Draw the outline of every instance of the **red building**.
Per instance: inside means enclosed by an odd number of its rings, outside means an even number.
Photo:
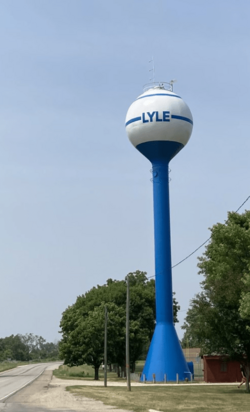
[[[222,382],[241,382],[242,376],[240,369],[240,362],[228,360],[225,356],[209,356],[205,355],[207,356],[203,356],[204,368],[204,378],[205,382],[211,383]]]

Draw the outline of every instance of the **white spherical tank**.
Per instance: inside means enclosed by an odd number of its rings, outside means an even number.
[[[163,141],[176,142],[184,146],[188,141],[192,132],[193,124],[193,119],[190,109],[180,96],[160,86],[149,89],[137,98],[128,109],[125,124],[127,133],[130,141],[136,147],[143,143],[150,142]]]

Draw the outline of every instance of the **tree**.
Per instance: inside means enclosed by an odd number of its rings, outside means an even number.
[[[18,337],[19,336],[22,342],[26,347],[29,353],[29,357],[34,360],[37,359],[52,359],[50,360],[58,359],[59,353],[58,347],[58,343],[46,342],[46,340],[41,336],[35,335],[31,333],[28,333],[24,335],[19,334]]]
[[[181,347],[186,348],[190,347],[193,348],[199,348],[201,345],[200,331],[202,335],[202,330],[201,328],[202,324],[202,320],[200,307],[201,307],[205,304],[205,300],[202,293],[197,295],[191,300],[191,304],[189,309],[188,309],[184,324],[181,328],[185,330],[181,343]]]
[[[126,307],[126,294],[127,286],[126,279],[121,281],[108,279],[105,285],[95,287],[83,295],[78,297],[73,305],[67,308],[63,313],[60,325],[62,334],[62,340],[60,344],[60,355],[67,365],[79,365],[85,363],[92,364],[95,369],[95,374],[97,377],[97,369],[100,365],[103,359],[104,325],[104,306],[109,305],[109,314],[110,322],[108,332],[109,346],[112,350],[108,356],[110,363],[116,363],[123,368],[125,365],[125,329]],[[130,358],[132,371],[134,369],[135,363],[138,358],[142,353],[144,348],[149,345],[151,339],[155,328],[155,283],[153,279],[148,280],[145,272],[138,271],[128,274],[130,286]],[[175,320],[178,321],[177,314],[179,308],[178,304],[174,298],[174,306]],[[99,333],[94,333],[93,327],[94,319],[96,323],[96,330]],[[92,333],[97,341],[93,344],[94,339],[90,338]]]
[[[175,292],[173,292],[173,311],[174,323],[178,323],[179,322],[178,317],[178,311],[180,310],[180,306],[177,301],[175,296]]]
[[[69,336],[65,337],[64,335],[60,344],[60,352],[65,361],[65,363],[71,366],[77,366],[85,363],[94,367],[95,373],[95,379],[98,380],[99,368],[103,361],[104,353],[104,310],[106,305],[108,312],[108,328],[107,332],[108,340],[108,360],[119,361],[121,349],[125,344],[124,325],[125,327],[125,315],[123,309],[112,303],[102,303],[98,306],[97,306],[84,317],[79,317],[76,327],[72,331]]]
[[[58,343],[48,343],[45,339],[40,336],[34,335],[30,333],[29,334],[23,335],[19,334],[14,336],[14,335],[0,339],[0,362],[8,359],[15,360],[24,361],[28,361],[34,359],[45,359],[54,360],[58,359],[59,355],[58,347]]]
[[[199,274],[204,275],[204,279],[201,283],[202,292],[193,299],[184,324],[185,334],[183,339],[188,341],[200,347],[203,354],[210,354],[215,353],[226,356],[241,363],[245,371],[247,379],[246,387],[249,392],[250,345],[250,321],[247,309],[247,300],[249,296],[246,286],[250,275],[250,212],[248,211],[243,214],[229,213],[227,221],[223,224],[218,223],[211,228],[211,241],[207,246],[203,256],[199,258]]]
[[[242,290],[240,305],[240,314],[243,319],[250,320],[250,273],[249,273],[246,273],[243,279],[243,282],[245,287],[243,291]],[[250,272],[250,266],[248,269],[249,271]],[[249,328],[249,326],[246,327]]]
[[[11,335],[11,336],[0,339],[0,360],[4,361],[8,359],[22,361],[26,361],[30,359],[29,354],[28,348],[27,347],[22,341],[19,335]]]

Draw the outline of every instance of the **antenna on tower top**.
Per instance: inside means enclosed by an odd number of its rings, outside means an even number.
[[[171,90],[173,93],[173,84],[177,81],[175,78],[173,81],[172,79],[169,83],[171,86]]]
[[[155,82],[155,70],[154,59],[152,55],[152,59],[148,62],[151,63],[152,63],[152,68],[148,70],[151,72],[152,72],[152,78],[148,79],[151,81]]]

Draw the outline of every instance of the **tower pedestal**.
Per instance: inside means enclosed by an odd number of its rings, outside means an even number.
[[[170,323],[160,323],[156,325],[154,333],[147,356],[146,362],[142,374],[141,381],[144,381],[144,374],[147,381],[153,381],[153,373],[155,377],[156,382],[162,382],[166,379],[168,381],[176,381],[178,373],[178,379],[183,381],[186,378],[191,379],[191,374],[181,348],[174,324]]]

